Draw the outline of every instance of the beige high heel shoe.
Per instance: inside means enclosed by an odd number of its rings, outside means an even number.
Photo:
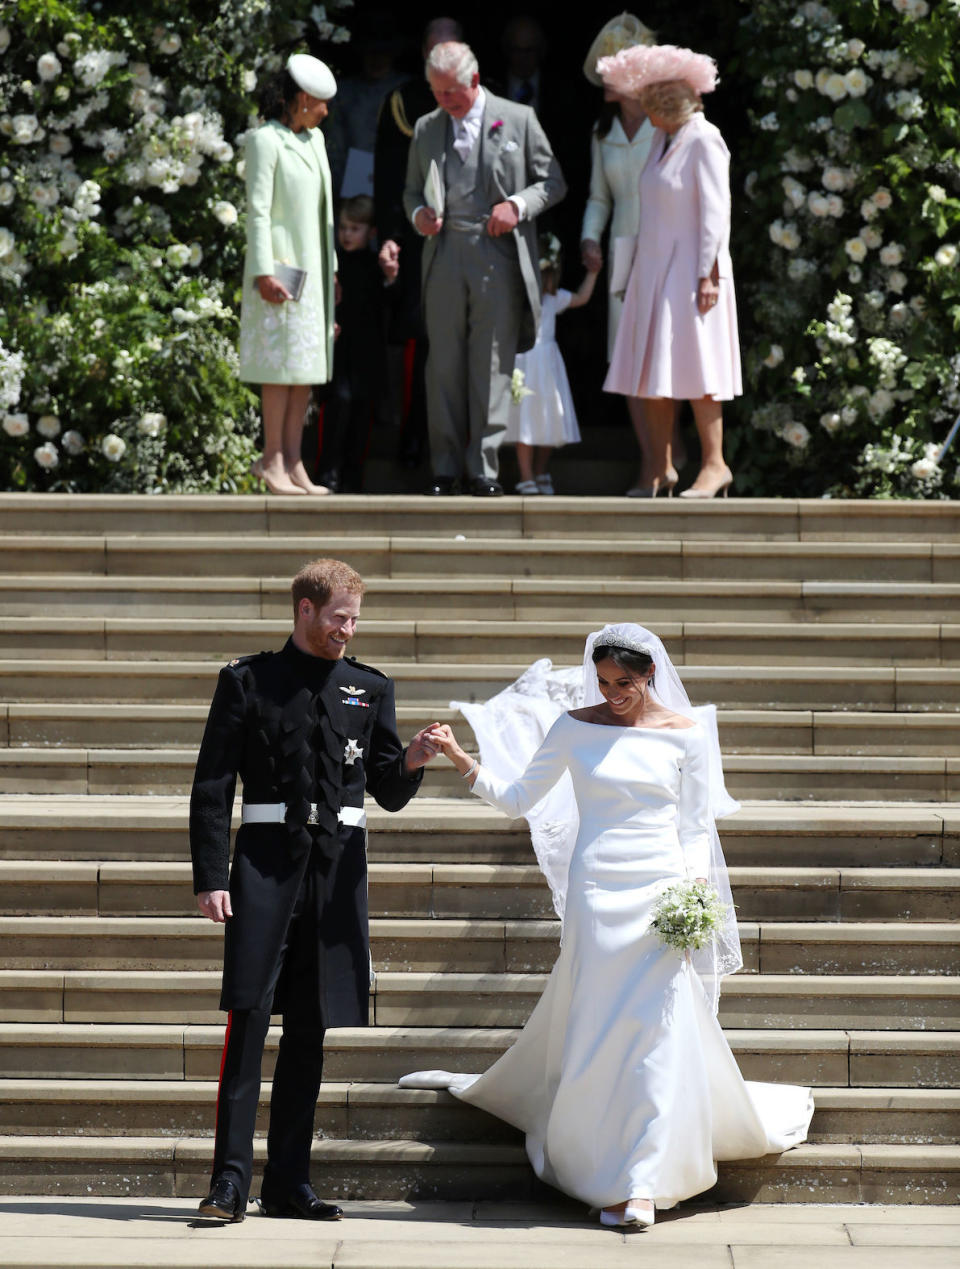
[[[633,498],[656,498],[661,491],[665,491],[668,497],[672,497],[674,489],[679,479],[675,469],[669,468],[663,476],[655,477],[649,486],[635,486],[628,490],[625,496]]]
[[[258,459],[250,464],[250,474],[263,482],[271,493],[281,496],[299,496],[305,494],[306,490],[298,486],[287,488],[278,485],[263,469],[262,460]]]
[[[719,493],[726,498],[734,479],[733,474],[729,468],[725,468],[725,475],[715,480],[707,482],[702,485],[695,484],[679,494],[680,498],[697,499],[711,499]],[[696,479],[700,481],[700,475]]]

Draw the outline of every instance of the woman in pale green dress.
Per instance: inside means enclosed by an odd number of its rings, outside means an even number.
[[[267,122],[250,134],[246,142],[247,234],[239,347],[240,379],[262,385],[264,455],[251,468],[271,492],[281,494],[327,494],[329,490],[311,482],[301,459],[302,433],[312,385],[328,382],[333,373],[335,257],[330,176],[323,137],[317,127],[327,115],[327,102],[336,93],[336,80],[324,63],[306,54],[295,54],[267,87],[260,105]],[[276,275],[278,263],[306,271],[306,281],[298,301]]]

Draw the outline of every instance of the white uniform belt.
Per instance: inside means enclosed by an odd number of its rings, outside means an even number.
[[[281,823],[285,822],[287,808],[283,802],[265,804],[242,803],[242,823]],[[341,824],[356,827],[366,827],[366,816],[364,808],[348,807],[340,808],[337,818]],[[312,802],[306,824],[318,824],[317,804]]]

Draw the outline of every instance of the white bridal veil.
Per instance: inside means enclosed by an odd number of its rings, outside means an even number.
[[[729,879],[714,820],[740,809],[724,786],[715,706],[693,707],[661,640],[647,628],[631,623],[609,625],[587,636],[582,668],[554,669],[549,658],[534,662],[515,682],[483,704],[450,702],[463,714],[477,736],[482,764],[496,777],[512,782],[523,772],[555,720],[562,712],[602,701],[591,656],[596,643],[645,647],[654,661],[655,675],[650,691],[666,708],[700,723],[708,734],[712,844],[709,880],[728,907],[728,919],[717,941],[691,957],[715,1012],[718,1004],[721,978],[743,966]],[[570,859],[579,828],[579,817],[571,779],[566,772],[558,783],[526,816],[537,860],[549,884],[558,916],[563,916]]]

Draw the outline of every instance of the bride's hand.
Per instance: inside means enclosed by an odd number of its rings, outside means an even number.
[[[430,741],[441,752],[448,757],[462,774],[471,766],[474,760],[463,751],[449,725],[436,723],[430,729]]]

